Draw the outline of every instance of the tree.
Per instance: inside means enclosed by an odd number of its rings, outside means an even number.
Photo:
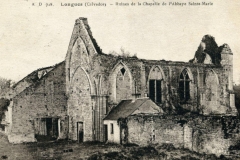
[[[4,118],[5,114],[5,110],[6,112],[10,103],[10,100],[6,98],[2,98],[6,96],[6,95],[10,90],[11,86],[13,83],[14,82],[10,80],[5,78],[0,77],[0,98],[1,96],[0,101],[0,128],[4,127],[1,124],[2,121],[5,117]]]
[[[4,118],[5,114],[5,111],[9,110],[8,109],[8,105],[9,107],[10,101],[8,99],[4,98],[0,98],[0,128],[2,128],[2,127],[1,123]]]
[[[15,83],[12,81],[12,80],[0,77],[0,97],[4,97],[6,94],[7,93],[9,92],[12,85],[13,84]]]
[[[121,52],[111,51],[108,53],[114,56],[118,56],[127,57],[125,58],[130,57],[136,57],[137,59],[137,53],[133,54],[135,55],[130,55],[132,54],[128,51],[127,51],[122,47],[121,46],[120,51]]]

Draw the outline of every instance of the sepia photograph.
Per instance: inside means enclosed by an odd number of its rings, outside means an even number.
[[[0,3],[0,132],[0,159],[13,160],[33,160],[37,159],[58,160],[136,160],[221,160],[235,160],[240,159],[240,44],[240,10],[240,1],[234,0],[230,1],[224,0],[213,1],[189,0],[178,1],[164,0],[101,0],[73,0],[65,2],[58,0],[11,0]]]

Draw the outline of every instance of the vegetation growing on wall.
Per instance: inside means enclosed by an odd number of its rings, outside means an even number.
[[[120,52],[112,51],[109,52],[109,54],[115,56],[119,56],[127,58],[129,57],[133,57],[137,58],[137,53],[136,53],[132,55],[131,54],[128,50],[127,52],[122,46],[120,49]]]
[[[8,92],[9,92],[11,85],[15,84],[14,83],[13,81],[5,78],[0,77],[0,97],[6,96],[4,95]]]
[[[7,111],[8,105],[9,107],[10,101],[9,100],[5,98],[1,98],[0,101],[0,128],[2,128],[2,124],[1,123],[4,117],[5,111]]]
[[[195,55],[194,59],[190,60],[190,62],[196,61],[198,63],[203,63],[205,59],[206,55],[206,52],[210,56],[213,63],[215,64],[219,64],[221,59],[221,57],[220,52],[222,48],[218,47],[217,43],[215,42],[215,38],[210,35],[205,35],[202,39],[202,40],[196,52],[195,51]]]
[[[5,97],[8,92],[10,91],[11,85],[13,85],[14,82],[8,79],[0,77],[0,97]],[[7,111],[7,108],[10,103],[10,101],[8,99],[4,98],[0,98],[0,128],[3,128],[3,125],[1,123],[4,118],[5,114],[5,111]]]

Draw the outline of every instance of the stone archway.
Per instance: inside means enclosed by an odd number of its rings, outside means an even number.
[[[69,125],[69,131],[72,136],[71,138],[74,140],[77,140],[77,123],[79,122],[83,122],[84,137],[84,141],[92,140],[92,105],[91,96],[92,86],[88,75],[84,69],[80,67],[78,67],[74,73],[74,74],[71,80],[70,86],[68,103]]]
[[[120,62],[114,67],[114,68],[112,73],[110,77],[110,81],[111,87],[110,86],[111,97],[110,95],[111,100],[115,103],[119,103],[121,100],[126,99],[131,99],[132,97],[132,76],[129,69],[128,68],[124,63]]]
[[[150,71],[148,78],[148,82],[147,82],[149,98],[153,101],[157,103],[162,103],[164,100],[165,94],[166,96],[166,91],[164,93],[164,90],[166,90],[165,81],[165,76],[163,71],[161,67],[159,66],[153,66]]]

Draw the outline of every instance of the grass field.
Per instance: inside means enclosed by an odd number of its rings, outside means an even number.
[[[13,144],[8,143],[7,137],[0,133],[0,159],[17,160],[41,160],[45,159],[50,160],[76,160],[85,159],[96,160],[105,159],[109,160],[113,159],[122,160],[142,159],[163,160],[202,160],[209,159],[207,160],[228,159],[225,157],[216,157],[215,155],[211,155],[201,154],[184,149],[175,149],[172,145],[150,146],[146,147],[142,147],[135,145],[131,145],[125,146],[113,144],[97,143],[89,142],[78,144],[80,143],[64,141],[50,142],[37,143]],[[237,159],[236,158],[231,159]]]

